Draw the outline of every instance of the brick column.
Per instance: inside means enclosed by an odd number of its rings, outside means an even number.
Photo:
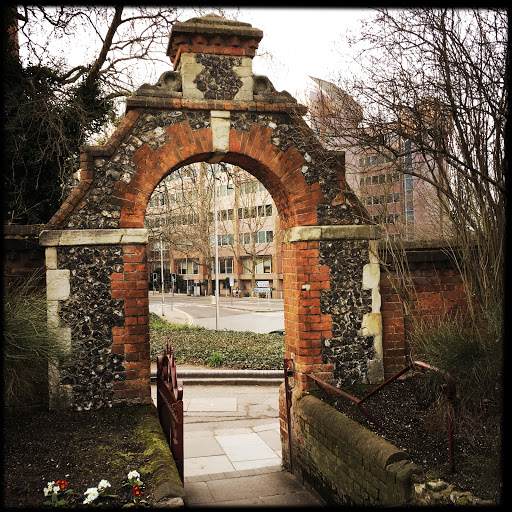
[[[291,410],[292,433],[288,432],[287,411],[283,384],[280,391],[280,420],[283,460],[286,466],[290,468],[289,451],[289,440],[291,436],[293,464],[295,460],[294,450],[300,450],[300,428],[295,420],[295,406],[305,392],[317,386],[306,375],[313,374],[323,380],[333,383],[336,365],[342,368],[347,363],[365,368],[361,378],[377,383],[383,379],[382,323],[381,319],[380,268],[378,263],[376,238],[380,235],[374,226],[345,225],[341,226],[299,226],[288,229],[284,237],[283,256],[285,331],[285,357],[293,360],[293,388]],[[353,304],[346,314],[340,314],[339,308],[347,305],[344,295],[353,292],[353,298],[360,297],[361,303]],[[325,257],[329,252],[324,245],[335,241],[334,247],[343,247],[344,253],[334,257]],[[358,348],[364,344],[366,351],[343,352],[346,346]],[[340,351],[322,353],[334,345]],[[366,347],[368,338],[372,338],[371,350]],[[333,315],[338,325],[334,326]],[[366,360],[356,360],[363,356]],[[346,261],[341,255],[345,254]]]
[[[313,373],[324,379],[330,380],[332,372],[332,365],[323,365],[322,360],[322,340],[331,336],[331,315],[321,313],[320,299],[322,290],[330,289],[329,268],[319,263],[319,241],[305,241],[304,242],[288,243],[283,244],[283,277],[286,344],[286,357],[293,359],[295,374],[295,389],[302,391],[311,387],[311,382],[304,374]]]
[[[407,352],[406,347],[404,317],[404,308],[402,299],[393,286],[390,276],[386,272],[380,281],[380,285],[382,297],[382,303],[381,310],[383,325],[383,332],[384,364],[386,376],[388,377],[401,370],[406,364],[406,356]]]
[[[126,372],[126,379],[114,382],[114,402],[142,403],[146,404],[151,403],[150,374],[150,343],[149,320],[148,275],[146,245],[123,245],[123,259],[124,269],[123,273],[112,274],[112,297],[124,299],[125,325],[113,328],[113,341],[112,352],[124,356]]]

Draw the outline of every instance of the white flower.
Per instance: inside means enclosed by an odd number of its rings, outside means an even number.
[[[44,488],[44,495],[48,497],[51,492],[55,492],[54,490],[54,486],[55,482],[51,481],[53,482],[48,482],[47,487]]]
[[[94,488],[89,488],[85,491],[86,499],[83,504],[88,504],[97,499],[99,495],[98,490],[98,488],[92,487]]]
[[[56,493],[58,493],[60,491],[60,487],[58,486],[54,486],[53,488],[53,492]]]
[[[140,474],[136,471],[135,470],[128,473],[128,480],[131,480],[133,478],[138,479],[140,478]]]
[[[106,480],[104,479],[100,481],[98,485],[98,489],[100,492],[104,490],[108,487],[111,487],[111,484]]]

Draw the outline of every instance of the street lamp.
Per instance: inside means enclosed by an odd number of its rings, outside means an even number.
[[[219,318],[219,266],[218,243],[218,229],[217,206],[217,175],[218,165],[212,163],[214,171],[214,214],[215,236],[215,292],[216,314],[216,330],[218,330]]]
[[[162,316],[165,316],[164,307],[165,303],[164,302],[164,278],[163,257],[163,240],[162,233],[160,233],[160,247],[161,267],[161,272],[162,300],[162,305],[161,303],[162,311]]]

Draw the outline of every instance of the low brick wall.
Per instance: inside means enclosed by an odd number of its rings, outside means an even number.
[[[375,505],[379,506],[404,505],[411,502],[415,498],[414,483],[423,473],[422,468],[413,463],[405,453],[312,395],[304,395],[295,405],[293,419],[293,472],[306,483],[313,487],[328,504],[349,505]]]
[[[383,336],[383,361],[386,379],[400,370],[409,362],[412,341],[410,335],[414,322],[419,319],[436,323],[442,319],[467,312],[467,301],[465,287],[459,272],[442,248],[420,248],[412,247],[406,250],[407,265],[410,275],[410,279],[407,289],[403,286],[399,272],[395,273],[390,265],[387,270],[381,267],[380,291],[381,295],[381,309]],[[389,266],[392,262],[391,258],[381,254]],[[409,314],[406,314],[406,301],[409,307]],[[404,295],[398,294],[398,288]]]

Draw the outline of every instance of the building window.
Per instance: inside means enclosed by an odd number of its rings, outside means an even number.
[[[395,159],[392,155],[377,154],[377,155],[368,156],[359,159],[359,165],[362,167],[367,167],[386,163],[391,162]]]
[[[259,258],[256,258],[256,265],[254,270],[256,275],[257,274],[272,273],[272,257],[263,257]],[[253,268],[253,258],[246,258],[243,265],[244,269],[244,273],[251,272]]]
[[[233,195],[234,193],[234,187],[233,183],[229,183],[221,185],[217,189],[217,196],[221,197]]]
[[[190,259],[186,260],[179,260],[177,263],[177,268],[178,274],[182,275],[189,274],[199,274],[199,265],[197,261]]]
[[[234,235],[232,234],[224,234],[222,235],[218,235],[217,239],[219,247],[220,246],[232,246],[234,243]],[[215,236],[216,235],[210,235],[210,246],[214,246]]]
[[[399,222],[400,216],[398,213],[390,213],[392,214],[383,215],[385,214],[379,215],[372,215],[372,219],[375,223],[382,224],[380,223],[389,224],[394,224]]]
[[[197,224],[199,219],[198,220],[198,215],[193,211],[183,214],[175,215],[171,216],[171,221],[172,225],[190,225]]]
[[[221,246],[229,246],[234,244],[234,235],[232,234],[221,234],[223,235],[218,235],[218,245]]]
[[[233,272],[233,259],[227,258],[225,259],[219,259],[219,274],[232,274]],[[215,266],[213,263],[213,268],[215,268]]]
[[[405,203],[404,208],[405,220],[408,225],[414,223],[414,206],[413,193],[414,183],[413,176],[409,174],[404,174],[404,187]],[[407,171],[412,172],[413,165],[412,156],[412,144],[410,140],[404,140],[404,153],[405,151],[404,163]]]
[[[272,205],[270,204],[266,204],[268,205],[263,205],[257,206],[257,216],[260,217],[271,217],[272,215]]]
[[[161,227],[161,216],[147,216],[145,220],[146,226],[149,228],[156,228]]]
[[[242,245],[248,245],[252,243],[252,240],[254,240],[254,243],[258,243],[260,244],[273,242],[273,230],[267,231],[260,231],[256,233],[252,233],[248,232],[239,233],[239,243]]]
[[[400,174],[397,172],[390,174],[383,174],[367,176],[360,178],[360,187],[375,185],[392,184],[398,182],[400,178]]]
[[[151,207],[157,207],[164,206],[166,203],[165,196],[164,194],[160,194],[156,193],[158,194],[153,194],[149,201],[148,206]]]
[[[240,193],[242,195],[255,193],[260,191],[264,191],[266,190],[264,186],[258,181],[248,181],[250,182],[245,182],[241,183],[239,187]]]
[[[391,194],[375,196],[370,196],[365,198],[364,203],[366,205],[377,205],[389,203],[395,203],[400,202],[401,198],[400,193],[393,193]]]
[[[217,213],[219,221],[223,221],[234,220],[234,214],[233,209],[223,209],[225,210],[221,210]]]

